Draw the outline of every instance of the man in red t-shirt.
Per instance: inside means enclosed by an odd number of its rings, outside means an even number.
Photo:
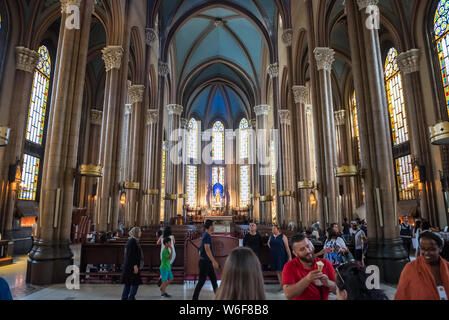
[[[329,300],[329,292],[336,293],[335,274],[334,268],[330,262],[326,260],[315,258],[313,249],[309,240],[302,235],[299,235],[292,238],[292,244],[293,252],[296,257],[285,265],[283,271],[283,287],[285,296],[290,300]],[[324,264],[321,273],[318,269],[317,262]]]

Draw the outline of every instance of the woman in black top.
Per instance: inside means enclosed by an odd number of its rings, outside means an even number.
[[[139,285],[142,284],[140,272],[144,265],[144,259],[142,250],[139,241],[142,233],[140,228],[136,227],[129,232],[130,237],[126,245],[125,252],[125,259],[123,268],[122,279],[122,284],[126,284],[122,294],[122,300],[134,300],[138,290]]]
[[[262,238],[258,232],[257,231],[257,225],[253,222],[251,222],[249,226],[250,232],[246,234],[243,241],[243,245],[252,249],[259,259],[260,261],[260,255],[261,247],[263,246],[263,242]]]

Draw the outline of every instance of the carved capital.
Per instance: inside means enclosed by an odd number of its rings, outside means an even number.
[[[254,107],[254,111],[257,117],[258,116],[268,116],[270,111],[272,110],[271,106],[267,105],[259,105]]]
[[[130,100],[132,104],[139,103],[140,103],[143,101],[143,97],[145,88],[145,86],[141,85],[133,85],[128,87],[128,93]]]
[[[308,90],[306,86],[294,86],[292,87],[295,103],[298,104],[304,104],[307,102],[309,94]]]
[[[164,63],[166,62],[159,61],[158,69],[159,73],[160,76],[165,78],[166,77],[169,75],[170,71],[168,63]]]
[[[359,10],[363,10],[370,6],[377,6],[379,2],[379,0],[357,0],[357,5],[358,3]]]
[[[342,109],[344,110],[335,111],[334,114],[335,118],[335,122],[337,126],[342,126],[346,124],[346,110]]]
[[[279,114],[280,122],[281,125],[291,125],[291,116],[290,111],[285,109],[286,110],[279,110]]]
[[[275,64],[270,64],[267,68],[267,72],[271,78],[275,78],[279,76],[279,64],[277,63],[273,63]]]
[[[145,39],[146,43],[148,46],[152,46],[153,42],[157,39],[157,34],[155,29],[151,28],[146,28],[145,31]]]
[[[182,114],[183,110],[183,106],[175,104],[169,104],[171,105],[167,105],[166,107],[169,115],[175,115],[180,116]]]
[[[16,69],[19,70],[31,73],[35,71],[34,70],[39,62],[40,55],[36,52],[27,48],[23,47],[16,47]]]
[[[335,52],[333,49],[325,47],[319,47],[315,48],[314,53],[317,65],[317,69],[319,70],[330,71],[332,70],[332,65],[335,60]]]
[[[146,124],[148,125],[152,125],[157,123],[159,118],[159,113],[157,109],[148,109],[146,115]]]
[[[123,48],[120,46],[109,46],[107,47],[106,47],[102,50],[103,58],[105,65],[106,69],[106,73],[113,69],[119,69],[121,68],[122,60],[124,52]]]
[[[411,73],[418,72],[420,67],[420,53],[419,49],[412,49],[408,51],[403,53],[402,53],[397,56],[397,60],[398,66],[401,72],[405,74],[409,74]]]
[[[102,124],[103,116],[103,112],[99,110],[93,109],[92,109],[90,113],[90,118],[91,124],[96,125],[97,125],[101,126]]]
[[[291,29],[287,29],[283,32],[282,37],[282,39],[284,44],[289,47],[292,46],[293,34],[293,30]]]
[[[79,8],[81,4],[81,0],[60,0],[61,4],[61,13],[66,13],[68,8],[72,6],[77,6]]]

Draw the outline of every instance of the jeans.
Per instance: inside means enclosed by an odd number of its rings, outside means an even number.
[[[135,300],[135,297],[137,293],[139,286],[137,285],[138,286],[125,285],[122,295],[122,300]]]
[[[217,284],[217,280],[215,272],[213,266],[212,262],[208,261],[204,259],[200,259],[199,264],[199,280],[194,292],[193,299],[194,300],[198,300],[200,292],[206,281],[206,280],[208,276],[212,284],[214,292],[216,292],[218,286]]]

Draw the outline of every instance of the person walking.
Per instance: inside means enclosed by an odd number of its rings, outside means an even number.
[[[261,268],[254,268],[259,262],[258,258],[252,249],[244,247],[238,247],[233,250],[227,259],[223,270],[223,274],[221,284],[217,291],[215,300],[238,300],[249,301],[266,300],[264,285],[264,279],[262,273]]]
[[[214,269],[219,269],[219,265],[215,259],[213,250],[212,239],[211,235],[214,231],[214,222],[208,219],[205,223],[205,231],[202,237],[202,243],[200,249],[199,272],[199,280],[193,294],[193,300],[198,300],[201,291],[206,281],[207,277],[209,277],[213,287],[214,292],[216,292],[218,286],[215,271]]]
[[[174,277],[171,268],[171,261],[173,253],[171,243],[171,239],[167,237],[168,238],[164,238],[163,243],[164,248],[162,252],[162,255],[160,269],[161,283],[162,281],[161,290],[161,296],[168,298],[172,297],[166,292],[168,285],[172,282]]]
[[[175,243],[175,238],[172,233],[172,230],[170,226],[166,226],[162,234],[159,238],[158,240],[157,245],[161,245],[161,251],[160,255],[162,260],[162,253],[165,247],[163,243],[163,241],[164,239],[169,238],[171,241],[172,257],[170,263],[172,266],[176,258]]]
[[[344,221],[342,225],[343,229],[343,235],[344,239],[348,244],[351,240],[350,231],[350,225],[347,218],[344,218]]]
[[[417,258],[419,251],[419,238],[421,231],[422,233],[422,229],[421,227],[422,223],[419,219],[418,221],[416,221],[412,236],[412,240],[413,248],[415,251],[415,255]]]
[[[263,241],[262,238],[257,230],[257,225],[252,220],[249,225],[249,233],[246,234],[243,240],[243,246],[252,249],[260,261],[260,255],[261,249],[263,245]]]
[[[410,254],[412,242],[412,228],[408,223],[408,217],[405,217],[403,221],[400,226],[400,236],[402,240],[405,251],[406,249],[408,259],[410,260]]]
[[[291,257],[291,253],[287,238],[284,234],[280,233],[279,226],[274,224],[272,227],[272,234],[268,241],[268,245],[270,249],[270,265],[272,271],[276,272],[280,286],[280,290],[282,290],[282,274],[285,264],[292,259]]]
[[[125,258],[121,280],[121,281],[125,286],[122,295],[122,300],[134,300],[138,290],[140,284],[142,284],[140,272],[144,265],[144,259],[142,249],[140,245],[139,240],[142,234],[140,227],[135,227],[130,230],[129,235],[130,236],[125,249]]]

